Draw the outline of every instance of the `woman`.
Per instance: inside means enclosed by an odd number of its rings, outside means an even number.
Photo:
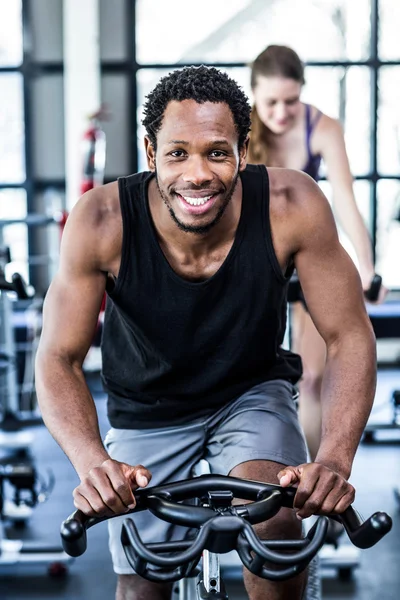
[[[268,47],[257,57],[252,66],[251,83],[254,99],[252,118],[252,128],[248,162],[302,170],[317,180],[321,159],[325,163],[333,192],[333,207],[341,226],[352,242],[357,255],[363,290],[369,290],[375,275],[371,242],[354,197],[352,181],[342,128],[338,121],[329,117],[316,108],[300,101],[300,96],[304,82],[304,67],[298,55],[289,47],[273,45]],[[300,386],[300,398],[299,417],[305,433],[311,458],[315,459],[321,439],[321,406],[320,399],[322,379],[326,357],[326,346],[309,315],[304,302],[296,302],[293,306],[292,319],[293,349],[302,356],[304,373]],[[384,300],[387,290],[381,285],[377,302]]]

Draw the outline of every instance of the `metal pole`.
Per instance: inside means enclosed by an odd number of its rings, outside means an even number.
[[[26,192],[27,212],[29,213],[34,211],[35,205],[33,164],[32,145],[32,119],[31,110],[32,88],[32,39],[29,0],[22,0],[22,16],[23,38],[23,59],[21,71],[23,82],[23,99],[24,121],[25,129],[24,133],[25,137],[25,182],[24,187]],[[35,252],[36,238],[35,234],[27,226],[28,248],[28,255]],[[37,284],[36,277],[36,271],[35,267],[29,266],[29,281],[35,288]]]
[[[379,57],[379,0],[371,0],[371,46],[370,50],[371,68],[371,98],[370,102],[371,118],[370,156],[371,190],[370,201],[372,228],[372,240],[374,261],[376,258],[377,222],[377,183],[379,178],[378,169],[377,153],[378,133],[378,106],[379,102],[378,81],[380,64]]]
[[[126,21],[128,26],[128,34],[127,38],[129,46],[128,51],[128,60],[130,67],[130,74],[129,102],[130,112],[129,117],[130,139],[129,147],[130,149],[130,165],[132,174],[138,172],[138,154],[137,131],[138,127],[137,114],[137,106],[138,102],[137,93],[137,73],[139,69],[136,56],[136,0],[129,0],[127,4],[127,11],[128,13]]]

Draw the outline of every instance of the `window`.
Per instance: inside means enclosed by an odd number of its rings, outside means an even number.
[[[28,280],[28,234],[26,225],[11,221],[25,219],[27,212],[27,195],[24,187],[26,178],[25,159],[26,155],[25,140],[25,123],[23,99],[23,78],[19,69],[22,63],[23,56],[22,25],[22,2],[17,0],[10,1],[0,0],[0,217],[3,221],[0,225],[0,243],[10,247],[12,262],[6,266],[6,276],[10,277],[17,270]],[[6,225],[4,220],[10,220],[12,224]]]
[[[382,61],[386,61],[391,60],[398,61],[400,57],[400,53],[398,40],[400,17],[400,4],[391,0],[379,0],[379,56]]]
[[[400,66],[385,66],[380,69],[379,77],[378,140],[378,168],[381,175],[395,175],[400,173],[400,113],[399,109],[400,103]]]
[[[11,72],[12,73],[0,73],[0,87],[1,91],[0,98],[0,183],[15,183],[19,184],[24,182],[25,178],[24,116],[23,111],[22,88],[22,78],[20,74]],[[3,217],[8,213],[2,213]]]
[[[162,75],[184,64],[216,64],[235,78],[251,98],[249,86],[249,63],[269,43],[292,45],[306,63],[306,84],[303,91],[303,99],[315,105],[328,114],[342,119],[352,174],[356,177],[355,189],[357,202],[371,233],[376,253],[377,269],[390,278],[390,285],[400,287],[399,278],[389,274],[394,271],[390,252],[384,248],[385,241],[398,237],[397,221],[390,215],[396,214],[400,181],[400,120],[398,107],[400,99],[400,49],[397,24],[400,20],[400,4],[389,0],[235,0],[221,3],[210,0],[195,3],[178,0],[118,0],[118,10],[113,11],[106,0],[100,1],[102,32],[111,17],[120,26],[124,21],[131,24],[130,36],[124,31],[117,49],[102,41],[103,88],[107,97],[108,84],[126,77],[126,85],[117,87],[122,106],[114,114],[130,112],[117,123],[121,130],[109,135],[110,143],[118,142],[119,153],[112,152],[113,157],[126,156],[126,164],[116,157],[111,169],[133,170],[146,168],[141,121],[143,100]],[[25,86],[24,77],[32,77],[23,66],[23,33],[22,12],[29,0],[0,0],[0,166],[1,218],[12,218],[14,201],[24,213],[33,208],[32,197],[43,182],[32,174],[32,164],[36,169],[34,157],[29,157],[28,145],[36,149],[35,121],[24,123],[24,105],[30,100],[26,96],[32,86]],[[47,184],[62,189],[63,175],[60,169]],[[36,32],[38,15],[32,19],[27,12],[23,21]],[[62,62],[47,66],[49,74],[62,74]],[[59,36],[54,36],[54,60],[62,54]],[[59,15],[61,5],[45,0]],[[378,32],[373,25],[378,17]],[[32,53],[31,60],[40,60]],[[124,122],[132,128],[123,129]],[[61,15],[57,22],[61,28]]]
[[[28,282],[28,237],[27,226],[22,223],[13,223],[8,225],[0,226],[0,240],[2,244],[8,246],[11,251],[11,263],[6,266],[6,277],[10,278],[14,272],[19,272]],[[21,220],[26,217],[27,209],[27,202],[25,190],[21,189],[9,189],[5,188],[0,190],[0,212],[1,218],[12,220]]]
[[[23,53],[22,34],[22,4],[21,0],[0,0],[0,67],[18,67],[22,62]]]
[[[390,288],[400,289],[400,271],[399,267],[400,247],[400,181],[390,180],[380,180],[378,183],[378,207],[377,230],[376,263],[377,271],[381,273],[386,285]]]
[[[249,62],[269,43],[281,43],[294,46],[305,60],[360,60],[368,57],[370,32],[369,0],[305,0],[301,2],[294,0],[233,0],[219,3],[214,0],[203,0],[197,3],[174,0],[136,0],[136,23],[137,59],[140,64],[190,63]]]
[[[384,244],[400,238],[399,224],[392,215],[399,211],[400,174],[400,47],[398,43],[398,24],[400,20],[400,4],[389,0],[321,0],[234,0],[228,3],[217,3],[213,0],[204,0],[199,4],[171,0],[167,3],[162,0],[136,0],[136,49],[138,146],[139,168],[146,169],[143,145],[144,132],[140,123],[144,98],[164,74],[185,64],[216,64],[235,78],[251,99],[249,64],[261,50],[271,43],[285,44],[294,48],[306,63],[306,84],[303,91],[303,100],[315,105],[328,115],[340,119],[343,125],[351,170],[356,180],[354,184],[356,200],[369,231],[376,251],[376,267],[390,286],[400,288],[400,275],[394,275],[393,252],[399,253],[399,242],[390,242],[391,251]],[[329,182],[321,182],[321,188],[330,196]],[[345,245],[354,258],[354,251],[342,235]],[[378,32],[374,26],[377,19],[379,23]]]

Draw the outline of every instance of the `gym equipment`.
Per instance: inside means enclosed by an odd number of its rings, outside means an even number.
[[[33,434],[19,429],[27,425],[42,423],[41,417],[28,410],[28,417],[20,409],[20,399],[25,391],[23,385],[19,391],[16,363],[16,347],[14,335],[13,318],[14,312],[9,293],[13,292],[19,300],[32,300],[33,294],[18,273],[13,274],[11,282],[5,278],[5,265],[11,261],[9,247],[0,247],[0,353],[1,358],[0,369],[0,401],[1,411],[0,428],[3,430],[0,435],[0,567],[8,567],[21,563],[29,564],[42,563],[49,565],[49,574],[60,575],[66,572],[65,564],[71,561],[61,548],[17,540],[7,539],[4,523],[8,521],[21,526],[30,518],[33,509],[38,503],[47,500],[54,486],[54,478],[51,473],[47,482],[37,473],[30,450],[33,440]],[[33,389],[33,368],[34,352],[32,348],[30,367],[26,363],[24,368],[31,372],[32,381],[30,383]]]
[[[0,462],[0,569],[13,567],[19,564],[29,565],[44,564],[48,567],[48,573],[53,576],[63,576],[67,571],[66,564],[72,560],[60,546],[40,544],[36,542],[25,541],[21,539],[7,539],[4,522],[9,520],[22,524],[31,516],[31,510],[40,502],[44,502],[51,493],[55,478],[51,477],[48,484],[39,481],[34,465],[24,457],[22,461],[17,455]],[[7,483],[15,492],[12,501],[6,498],[5,488]]]
[[[398,506],[400,510],[400,488],[398,487],[397,486],[394,490],[394,493],[395,499],[398,505]]]
[[[285,580],[302,572],[316,555],[324,543],[328,525],[328,517],[324,516],[318,518],[303,540],[260,540],[250,525],[267,520],[277,514],[281,507],[292,507],[296,489],[220,475],[204,475],[165,485],[135,491],[136,507],[127,514],[147,510],[167,522],[198,529],[197,534],[189,539],[177,541],[144,544],[132,520],[127,517],[122,524],[121,540],[128,560],[135,572],[147,579],[157,582],[179,582],[180,600],[209,599],[228,599],[220,573],[219,555],[235,549],[243,563],[251,572],[263,578],[278,581]],[[360,548],[370,548],[391,530],[392,519],[385,513],[377,512],[364,522],[353,508],[349,507],[342,515],[333,515],[329,517],[343,524],[352,543]],[[63,522],[61,528],[62,543],[66,553],[76,558],[85,552],[87,544],[86,530],[99,522],[105,521],[107,517],[95,518],[89,517],[77,510]],[[236,497],[254,501],[248,504],[232,505],[232,500]],[[193,579],[202,556],[203,568],[194,585]],[[194,499],[198,501],[196,505],[183,503]]]
[[[9,248],[5,246],[0,246],[0,357],[1,361],[0,372],[0,395],[1,415],[0,426],[3,431],[10,431],[17,432],[22,426],[43,423],[36,411],[29,409],[25,411],[21,410],[21,399],[25,398],[27,405],[34,390],[33,372],[34,354],[34,339],[24,350],[24,363],[23,368],[24,374],[19,382],[18,361],[18,354],[15,336],[15,320],[18,314],[13,308],[13,304],[18,304],[10,299],[9,293],[13,292],[19,303],[25,304],[23,315],[29,310],[33,314],[37,309],[34,300],[34,290],[28,287],[19,273],[14,273],[10,282],[5,278],[5,266],[12,261]],[[0,434],[0,447],[4,446],[9,449],[11,443],[15,447],[28,447],[27,435],[20,435],[20,442],[16,433],[12,439],[8,434]],[[22,318],[22,326],[27,328],[26,320]]]
[[[400,390],[393,390],[391,397],[392,413],[392,417],[391,421],[387,422],[369,422],[364,430],[363,441],[367,443],[371,443],[376,441],[375,432],[379,430],[398,430],[400,427]]]
[[[48,228],[53,225],[61,230],[62,225],[63,213],[61,210],[52,210],[52,215],[36,213],[29,213],[23,218],[14,218],[12,217],[0,219],[0,246],[4,247],[4,240],[3,232],[4,228],[14,225],[24,225],[30,230],[37,228]],[[56,235],[56,243],[49,241],[49,253],[30,255],[27,262],[32,266],[47,266],[52,265],[53,267],[58,264],[59,256],[58,250],[59,246]]]
[[[368,304],[367,308],[376,337],[382,339],[389,339],[400,338],[400,301],[388,301],[383,304],[378,306]],[[392,417],[389,422],[377,422],[373,421],[373,413],[365,429],[363,439],[364,442],[370,443],[375,441],[375,433],[379,430],[400,430],[400,389],[394,389],[391,396]]]
[[[367,300],[371,302],[375,302],[378,299],[380,290],[382,286],[382,278],[379,274],[374,274],[374,276],[371,282],[369,289],[364,292],[364,294]]]
[[[367,310],[377,338],[400,338],[400,300],[386,300],[383,304],[377,305],[367,305]]]

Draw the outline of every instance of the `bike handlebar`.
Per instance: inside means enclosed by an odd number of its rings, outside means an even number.
[[[278,580],[288,578],[302,571],[325,542],[328,522],[327,517],[320,517],[303,540],[260,540],[250,525],[262,522],[274,516],[283,507],[292,508],[297,488],[284,488],[277,485],[217,475],[205,475],[195,478],[164,485],[141,489],[135,491],[136,507],[128,512],[125,516],[148,509],[161,519],[172,523],[201,529],[195,540],[144,545],[132,520],[124,519],[121,538],[127,558],[137,573],[155,581],[174,581],[190,573],[198,562],[204,549],[219,553],[236,549],[245,566],[261,577]],[[364,521],[350,505],[341,515],[328,515],[343,525],[354,546],[364,549],[373,546],[390,531],[392,524],[391,518],[385,513],[377,512]],[[77,510],[61,524],[61,535],[63,547],[67,554],[77,557],[85,552],[87,543],[86,532],[92,526],[113,517],[89,517]],[[231,505],[230,501],[233,497],[251,500],[251,504]],[[203,506],[190,505],[179,503],[194,498],[202,500]],[[283,568],[277,570],[263,565],[267,561]],[[149,569],[147,562],[164,570]],[[160,553],[175,552],[174,556],[160,556]],[[213,501],[213,495],[219,493],[222,499]],[[232,494],[227,505],[226,493]],[[284,554],[287,549],[292,549],[292,554]]]

